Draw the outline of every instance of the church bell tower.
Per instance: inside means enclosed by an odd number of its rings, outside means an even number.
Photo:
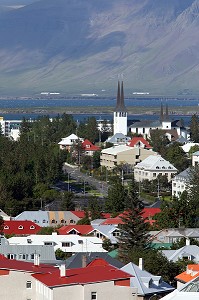
[[[114,135],[117,133],[121,133],[125,135],[127,135],[127,110],[124,103],[124,92],[123,81],[122,81],[120,86],[120,81],[118,81],[117,100],[116,106],[114,110]]]

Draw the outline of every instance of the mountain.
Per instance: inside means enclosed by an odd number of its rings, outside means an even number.
[[[31,0],[9,0],[9,6],[15,6],[15,9],[0,10],[0,95],[34,95],[44,91],[57,91],[69,95],[78,95],[82,93],[95,93],[99,95],[115,95],[118,74],[122,74],[125,82],[125,96],[131,96],[133,92],[149,92],[153,95],[175,95],[184,94],[197,95],[199,91],[199,0],[107,0]]]

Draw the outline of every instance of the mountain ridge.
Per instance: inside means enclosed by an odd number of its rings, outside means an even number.
[[[125,82],[125,94],[130,96],[137,91],[146,91],[152,94],[174,95],[183,94],[197,95],[199,91],[199,41],[198,37],[199,17],[199,0],[136,0],[125,0],[121,2],[113,0],[43,0],[39,1],[32,1],[24,7],[7,11],[0,15],[0,90],[1,94],[9,95],[38,94],[43,91],[58,91],[62,93],[74,95],[84,93],[96,93],[103,96],[115,94],[115,88],[118,74],[122,74]]]

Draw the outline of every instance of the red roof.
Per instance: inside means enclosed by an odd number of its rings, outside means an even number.
[[[26,221],[12,220],[10,221],[4,221],[4,228],[3,230],[4,234],[24,235],[27,235],[34,234],[38,233],[41,228],[40,226],[35,223],[31,221],[25,220]]]
[[[147,141],[142,137],[133,137],[131,141],[129,142],[128,146],[133,147],[138,144],[140,144],[138,143],[144,144],[145,148],[151,149],[153,147],[147,142],[149,141]]]
[[[90,233],[94,228],[90,225],[67,225],[69,226],[64,226],[58,229],[59,234],[70,234],[71,231],[74,230],[78,233],[77,234],[81,235],[85,235]]]
[[[54,272],[58,269],[57,268],[51,265],[43,264],[38,265],[40,266],[35,266],[34,263],[22,261],[11,259],[7,259],[6,257],[2,258],[1,256],[0,263],[0,270],[8,270],[25,271],[35,273],[41,273]]]
[[[85,217],[85,212],[83,211],[71,211],[71,213],[72,213],[79,218],[80,218],[80,219]]]
[[[144,208],[143,211],[143,215],[142,215],[144,219],[148,219],[145,221],[150,223],[151,226],[154,222],[154,220],[152,220],[152,217],[156,214],[161,212],[162,211],[158,208]],[[126,216],[125,212],[120,214],[117,217],[113,218],[109,218],[102,222],[102,225],[116,225],[123,224],[123,222],[121,218]]]
[[[41,274],[37,274],[31,275],[35,278],[44,284],[49,287],[65,285],[85,284],[97,282],[111,281],[115,281],[123,279],[128,279],[132,276],[127,273],[120,270],[110,265],[105,261],[105,263],[100,259],[96,259],[95,261],[84,268],[66,270],[66,276],[60,278],[60,272],[58,271],[55,273]]]
[[[82,146],[83,150],[88,151],[99,151],[101,148],[92,144],[88,139],[85,139],[83,143],[82,141]]]

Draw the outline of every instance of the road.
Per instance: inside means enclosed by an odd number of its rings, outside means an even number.
[[[108,193],[108,184],[105,182],[100,181],[91,176],[88,176],[88,175],[81,172],[80,172],[78,167],[70,165],[66,163],[65,163],[63,167],[63,172],[69,174],[69,179],[73,179],[77,181],[77,182],[81,182],[84,183],[84,191],[80,191],[84,193],[85,193],[85,185],[86,183],[91,186],[92,186],[104,197],[106,197]],[[67,188],[67,190],[69,186],[66,182]]]

